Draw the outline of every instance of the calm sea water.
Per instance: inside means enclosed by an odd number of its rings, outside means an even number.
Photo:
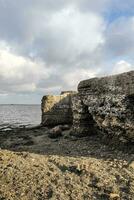
[[[18,126],[22,125],[31,126],[40,124],[41,120],[41,110],[40,105],[0,105],[0,128],[3,127],[5,127],[9,125],[14,126]]]

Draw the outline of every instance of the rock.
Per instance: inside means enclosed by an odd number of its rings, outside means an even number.
[[[72,131],[72,135],[79,136],[79,137],[84,136],[90,135],[94,133],[94,121],[91,115],[90,113],[89,115],[88,107],[84,105],[83,101],[80,94],[77,94],[72,97],[72,104],[73,120],[73,127],[71,133]]]
[[[119,200],[120,198],[120,196],[118,194],[112,193],[110,195],[110,200]]]
[[[61,136],[62,136],[62,128],[61,130],[60,126],[57,126],[49,130],[48,134],[50,138],[57,138]]]
[[[57,95],[47,95],[42,98],[42,125],[45,126],[54,126],[62,124],[62,125],[67,124],[72,124],[73,117],[72,114],[72,96],[77,92],[70,91],[66,91],[68,92],[62,92],[61,95],[55,96]]]
[[[70,129],[70,125],[60,125],[60,128],[63,130],[61,131],[69,130]]]
[[[61,200],[70,200],[68,199],[77,200],[132,200],[134,196],[134,192],[133,187],[134,186],[133,171],[129,170],[128,173],[125,169],[120,170],[118,166],[115,168],[109,164],[112,163],[106,159],[106,156],[103,160],[99,155],[98,149],[96,147],[97,158],[93,156],[79,156],[75,154],[66,156],[66,154],[63,156],[57,154],[53,155],[44,153],[42,153],[46,155],[40,155],[39,153],[14,152],[5,150],[0,150],[0,159],[1,157],[0,166],[0,199],[3,200],[46,200],[50,199]],[[122,154],[122,159],[126,159],[126,154]],[[115,157],[114,152],[109,151],[110,155],[112,152]],[[74,148],[75,148],[78,143],[75,143]],[[127,153],[128,158],[131,156]],[[112,159],[113,163],[117,162]],[[117,160],[121,162],[121,159]]]
[[[134,170],[134,162],[133,160],[129,166]]]
[[[97,131],[93,131],[93,126],[96,130],[96,126],[104,133],[102,134],[111,138],[116,138],[115,142],[116,141],[125,141],[134,142],[134,71],[129,72],[117,75],[100,78],[95,78],[83,81],[78,85],[78,94],[74,95],[72,99],[73,107],[72,105],[73,115],[73,128],[76,134],[86,135],[93,134]]]
[[[53,127],[59,125],[61,125],[60,129],[64,131],[65,130],[69,130],[69,126],[73,124],[71,132],[77,136],[84,136],[93,135],[97,133],[102,134],[102,138],[109,139],[116,143],[116,147],[118,143],[126,144],[134,142],[134,71],[121,74],[99,78],[94,78],[87,80],[81,81],[78,86],[78,93],[70,91],[63,92],[58,96],[44,96],[42,100],[42,125],[44,126]],[[69,124],[66,127],[65,124]]]

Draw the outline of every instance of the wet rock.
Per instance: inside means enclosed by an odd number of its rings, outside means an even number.
[[[48,131],[48,136],[51,138],[57,138],[61,136],[62,136],[62,129],[59,127],[61,126],[57,126],[53,128]]]
[[[61,131],[69,130],[70,129],[70,125],[62,125],[58,126],[63,130]]]

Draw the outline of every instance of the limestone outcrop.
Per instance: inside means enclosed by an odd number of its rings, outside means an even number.
[[[64,91],[66,92],[61,92],[61,95],[47,95],[43,97],[42,102],[42,125],[47,126],[52,126],[52,127],[57,125],[68,124],[72,124],[73,119],[72,108],[72,96],[77,92],[69,91]]]
[[[42,100],[42,124],[46,126],[51,126],[53,127],[57,125],[72,124],[72,133],[78,136],[82,136],[94,134],[98,131],[102,133],[102,137],[108,137],[111,139],[117,140],[125,143],[129,141],[134,142],[134,71],[121,74],[99,78],[94,78],[87,80],[81,81],[78,86],[78,93],[74,92],[63,92],[58,96],[44,96]]]
[[[133,142],[134,140],[134,71],[129,72],[117,75],[100,78],[95,78],[83,81],[79,83],[78,88],[78,94],[75,95],[73,99],[73,129],[75,133],[79,135],[91,134],[94,132],[93,127],[97,126],[101,129],[103,134],[112,138],[117,138],[123,142],[125,142],[129,140]]]

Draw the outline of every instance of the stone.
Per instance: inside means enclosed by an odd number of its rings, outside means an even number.
[[[69,91],[65,92],[65,91],[61,93],[62,94],[57,96],[55,95],[47,95],[42,98],[42,120],[41,124],[44,126],[48,126],[53,127],[57,125],[61,125],[72,124],[73,119],[72,110],[72,96],[77,92]]]
[[[134,162],[133,160],[129,166],[134,170]]]
[[[113,200],[119,200],[120,198],[119,194],[111,193],[110,194],[110,199]]]
[[[59,127],[61,126],[57,126],[53,128],[48,131],[48,134],[50,138],[57,138],[61,136],[62,136],[62,129]]]
[[[56,96],[52,95],[48,95],[43,97],[42,102],[42,126],[53,127],[61,124],[61,128],[63,131],[67,129],[72,126],[71,130],[71,134],[77,136],[85,136],[92,135],[97,133],[101,134],[104,139],[111,139],[116,142],[117,141],[125,144],[129,142],[134,142],[134,71],[128,72],[116,75],[99,78],[94,78],[87,80],[81,81],[78,86],[78,92],[69,91],[65,91],[61,92],[61,95]],[[63,127],[63,125],[67,125],[70,127]]]
[[[70,129],[70,125],[60,125],[61,130],[64,131],[69,130]]]
[[[80,82],[78,86],[78,92],[72,99],[73,104],[72,108],[73,114],[73,128],[77,135],[81,134],[85,135],[92,134],[93,127],[97,127],[107,136],[111,138],[117,138],[121,141],[129,141],[134,142],[134,71],[127,72],[127,73],[99,78],[95,78],[83,81]]]
[[[72,135],[81,136],[79,137],[83,136],[90,135],[94,133],[94,121],[92,117],[89,113],[87,106],[85,106],[81,97],[79,94],[77,94],[72,97],[72,104],[73,120],[73,124]]]

